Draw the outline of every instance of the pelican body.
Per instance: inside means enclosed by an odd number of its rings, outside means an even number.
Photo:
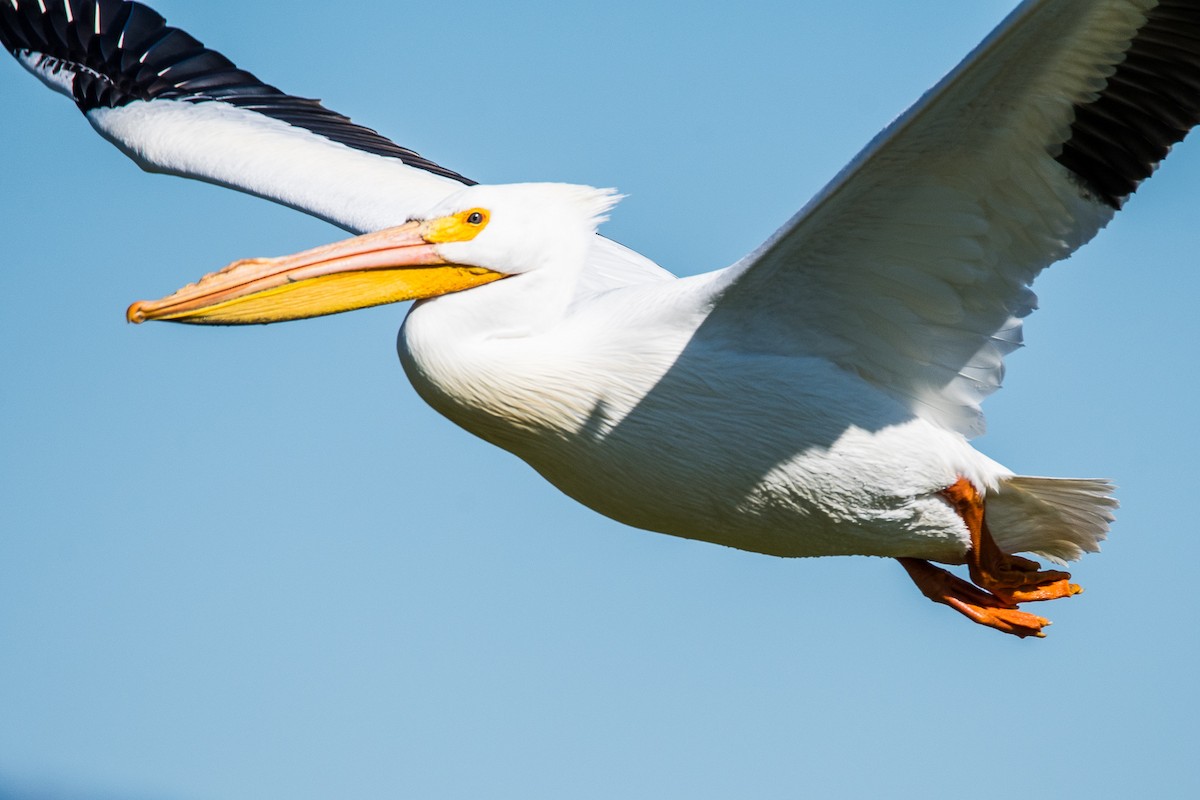
[[[527,275],[519,275],[478,289],[418,302],[406,320],[399,336],[399,354],[407,375],[421,397],[439,412],[476,435],[521,457],[566,494],[606,516],[636,527],[778,556],[913,555],[957,564],[964,557],[963,529],[952,510],[935,495],[963,473],[994,489],[1008,472],[970,447],[965,438],[917,418],[893,398],[824,359],[746,350],[739,339],[704,329],[711,310],[695,300],[711,291],[712,276],[617,289],[577,307],[564,303],[552,312],[557,285],[526,286]],[[531,308],[545,315],[531,320]]]
[[[988,627],[1019,636],[1041,636],[1047,620],[1018,606],[1078,594],[1068,575],[1015,554],[1026,551],[1060,563],[1098,549],[1117,507],[1108,480],[1021,477],[977,451],[968,440],[982,431],[981,401],[1000,385],[1004,356],[1020,345],[1020,322],[1036,305],[1029,285],[1040,271],[1090,240],[1200,116],[1200,0],[1026,0],[954,70],[885,130],[821,192],[762,246],[726,269],[682,279],[596,232],[618,199],[614,191],[562,184],[479,185],[323,107],[265,84],[139,5],[119,0],[0,0],[0,40],[28,70],[75,101],[94,127],[144,167],[226,185],[299,208],[362,235],[291,256],[238,261],[160,300],[134,303],[128,318],[208,324],[269,323],[415,299],[398,337],[399,358],[417,393],[435,409],[476,436],[518,455],[563,492],[606,516],[635,527],[777,556],[873,555],[897,558],[925,595]],[[969,583],[930,562],[967,565]]]

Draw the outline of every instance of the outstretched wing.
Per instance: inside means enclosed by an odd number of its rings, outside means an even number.
[[[180,29],[168,26],[158,13],[139,3],[122,0],[0,0],[0,43],[45,84],[71,97],[96,129],[147,171],[175,174],[237,189],[296,208],[356,233],[386,228],[424,213],[449,194],[474,182],[322,106],[318,101],[289,95],[255,77]],[[630,283],[669,279],[671,275],[640,255],[599,236],[579,291],[592,292]]]
[[[405,221],[471,181],[322,106],[318,101],[289,95],[262,81],[180,29],[168,26],[160,15],[140,3],[117,0],[0,0],[0,42],[30,71],[48,85],[72,98],[96,130],[148,171],[170,173],[231,187],[297,208],[357,233]]]
[[[917,414],[972,435],[983,430],[979,402],[1000,385],[1004,356],[1020,345],[1020,320],[1036,307],[1029,285],[1042,268],[1065,257],[1096,234],[1171,148],[1200,118],[1200,1],[1188,0],[1027,0],[951,73],[875,139],[832,183],[759,249],[729,269],[719,287],[717,311],[737,320],[738,331],[756,346],[822,355],[904,399]]]

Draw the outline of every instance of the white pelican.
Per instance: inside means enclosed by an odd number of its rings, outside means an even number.
[[[239,261],[159,301],[134,303],[128,318],[219,324],[274,322],[417,298],[398,340],[401,363],[420,395],[448,419],[525,460],[562,491],[607,516],[644,529],[780,556],[871,555],[897,558],[925,594],[980,623],[1017,636],[1041,635],[1048,621],[1017,606],[1076,594],[1068,575],[1013,554],[1026,551],[1060,563],[1099,549],[1116,507],[1109,481],[1019,476],[975,450],[967,439],[981,430],[980,401],[999,386],[1005,356],[1020,342],[1020,320],[1035,307],[1029,285],[1041,269],[1089,241],[1200,117],[1200,0],[1026,0],[945,79],[884,131],[803,209],[757,250],[723,271],[682,279],[594,232],[618,198],[612,191],[557,184],[480,186],[320,106],[263,83],[139,4],[114,0],[0,0],[0,40],[29,71],[74,100],[94,127],[145,169],[206,180],[278,201],[366,235],[283,258]],[[967,564],[971,584],[930,563]]]

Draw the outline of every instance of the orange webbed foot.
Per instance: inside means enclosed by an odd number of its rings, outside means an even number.
[[[1043,628],[1051,624],[1047,619],[1019,610],[1014,602],[1004,597],[992,594],[924,560],[912,558],[899,558],[898,560],[924,595],[932,600],[949,606],[976,623],[1023,638],[1030,636],[1044,637]]]
[[[993,593],[1013,603],[1059,599],[1081,593],[1083,588],[1070,582],[1070,573],[1058,570],[1042,570],[1038,563],[1029,559],[1001,552],[985,530],[978,547],[973,550],[970,572],[973,581]]]
[[[1041,580],[1034,582],[1029,582],[1013,588],[994,585],[989,585],[989,589],[997,596],[1005,599],[1014,604],[1026,602],[1052,600],[1076,595],[1083,591],[1081,586],[1069,582],[1070,574],[1053,571],[1063,577],[1051,578],[1045,577],[1047,573],[1041,573]]]
[[[992,537],[985,520],[983,496],[968,479],[962,477],[939,493],[961,518],[969,533],[970,543],[964,556],[973,585],[919,558],[903,557],[898,559],[923,593],[933,601],[950,606],[975,622],[1022,638],[1029,636],[1044,637],[1043,629],[1051,623],[1047,619],[1019,610],[1018,603],[1058,599],[1081,593],[1081,587],[1070,582],[1069,572],[1042,569],[1036,561],[1003,552]]]

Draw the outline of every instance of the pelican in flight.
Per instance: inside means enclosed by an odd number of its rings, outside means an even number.
[[[612,191],[562,184],[480,185],[320,105],[266,84],[138,3],[115,0],[0,0],[0,41],[28,71],[73,100],[96,130],[144,168],[220,184],[291,206],[362,235],[295,255],[236,262],[162,299],[132,304],[127,318],[207,324],[269,323],[416,299],[400,331],[399,360],[420,396],[454,423],[523,459],[563,492],[604,515],[639,528],[782,557],[868,555],[896,558],[925,595],[984,625],[1015,636],[1041,636],[1048,621],[1020,605],[1079,593],[1068,574],[1017,554],[1032,554],[1059,564],[1098,549],[1116,506],[1109,481],[1019,476],[973,448],[968,439],[982,431],[980,402],[1000,385],[1004,357],[1020,344],[1021,320],[1034,309],[1033,278],[1092,238],[1200,117],[1200,0],[1028,0],[759,248],[728,268],[681,279],[596,231],[619,197]],[[934,564],[966,565],[967,580]]]

